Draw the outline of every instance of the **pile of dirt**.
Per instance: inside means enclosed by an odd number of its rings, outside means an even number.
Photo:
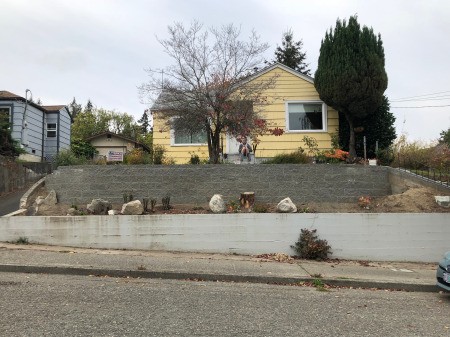
[[[402,193],[371,199],[368,203],[367,207],[362,207],[358,204],[358,200],[352,203],[348,203],[314,202],[297,205],[299,213],[450,213],[450,208],[446,208],[438,205],[435,201],[436,192],[430,188],[415,186]],[[172,205],[172,209],[164,210],[162,205],[157,205],[153,212],[147,212],[147,214],[207,214],[211,213],[207,204],[201,205]],[[36,212],[35,204],[29,208],[28,215],[53,216],[65,216],[72,205],[64,204],[58,204],[54,205],[41,205]],[[267,213],[271,213],[276,212],[276,205],[270,204],[265,205],[257,204],[260,210],[262,205]],[[38,196],[46,196],[48,193],[44,186],[33,195]],[[86,205],[76,205],[80,214],[87,214]],[[120,211],[123,204],[113,204],[113,209]]]

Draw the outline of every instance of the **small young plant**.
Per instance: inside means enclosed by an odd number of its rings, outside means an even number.
[[[170,196],[166,195],[168,196],[166,196],[162,198],[163,210],[169,210],[171,208],[170,203]]]
[[[19,244],[25,244],[25,245],[29,244],[29,239],[26,237],[18,237],[20,238],[15,241],[12,243]]]
[[[301,229],[299,240],[291,247],[295,250],[300,258],[315,260],[324,260],[328,258],[328,255],[332,254],[331,252],[331,248],[326,240],[318,239],[317,230]]]
[[[369,196],[361,196],[358,200],[358,205],[362,208],[366,209],[370,209],[371,199],[371,197]]]
[[[157,199],[153,198],[150,201],[150,208],[151,212],[154,212],[155,211],[155,207],[157,202]]]
[[[268,206],[263,204],[255,204],[253,207],[253,212],[258,213],[267,213],[268,211]]]
[[[149,198],[143,198],[143,207],[145,212],[148,212]]]
[[[240,210],[240,202],[231,201],[226,205],[227,209],[227,212],[230,213],[238,213]]]

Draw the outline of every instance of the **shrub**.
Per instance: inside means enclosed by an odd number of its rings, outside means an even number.
[[[393,149],[389,147],[390,148],[383,149],[379,149],[376,153],[376,157],[378,160],[379,165],[386,166],[387,166],[391,165],[394,160],[394,154]]]
[[[56,167],[61,166],[82,165],[87,163],[89,161],[84,157],[79,157],[74,154],[71,150],[61,150],[53,159],[53,161],[56,166]]]
[[[133,165],[140,164],[150,164],[151,162],[151,158],[149,154],[144,152],[142,149],[135,148],[124,155],[124,164],[129,164]]]
[[[153,164],[160,165],[162,165],[165,157],[165,150],[164,146],[159,145],[155,145],[154,147],[153,145]]]
[[[252,209],[253,212],[258,213],[267,213],[268,211],[268,206],[263,204],[255,204]]]
[[[200,158],[197,154],[193,153],[193,155],[192,153],[189,161],[189,164],[196,165],[200,164]]]
[[[300,258],[308,259],[321,260],[327,259],[331,252],[331,248],[326,240],[318,239],[316,232],[318,231],[316,229],[312,230],[305,229],[301,229],[299,240],[291,247],[295,250]]]
[[[311,161],[310,157],[305,154],[303,149],[300,149],[292,153],[287,153],[279,154],[274,157],[270,159],[265,161],[264,164],[306,164],[311,162]]]

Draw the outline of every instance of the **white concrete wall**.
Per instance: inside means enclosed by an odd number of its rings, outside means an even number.
[[[289,247],[297,240],[302,228],[317,229],[320,238],[328,240],[332,248],[334,258],[380,261],[401,261],[434,262],[439,260],[445,251],[450,251],[450,218],[448,214],[433,213],[429,214],[359,214],[355,213],[335,214],[250,214],[205,215],[178,215],[108,216],[46,217],[0,217],[0,241],[13,241],[24,235],[32,242],[45,244],[84,247],[202,252],[254,254],[282,252],[293,255],[294,251]]]

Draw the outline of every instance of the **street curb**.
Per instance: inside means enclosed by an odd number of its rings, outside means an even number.
[[[201,273],[187,272],[161,271],[139,270],[106,269],[92,268],[83,268],[60,266],[44,266],[22,265],[0,264],[0,272],[44,274],[59,275],[98,276],[142,278],[155,279],[190,280],[222,282],[255,283],[286,285],[292,285],[304,282],[310,282],[315,279],[311,277],[305,277],[301,278],[291,277],[261,276]],[[437,292],[440,290],[433,284],[413,284],[393,282],[381,282],[351,279],[340,280],[334,279],[320,278],[321,282],[327,285],[339,287],[389,290],[417,292]]]

